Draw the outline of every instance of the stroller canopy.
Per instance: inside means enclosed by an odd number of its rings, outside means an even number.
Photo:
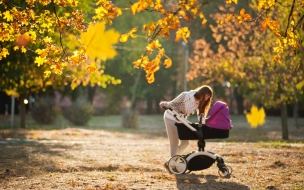
[[[229,110],[227,104],[221,101],[217,101],[210,110],[209,115],[209,116],[206,120],[206,124],[208,127],[215,128],[219,129],[228,130],[232,128],[232,124],[230,119]]]

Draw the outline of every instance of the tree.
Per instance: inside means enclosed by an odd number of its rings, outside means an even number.
[[[282,107],[282,139],[288,139],[286,104],[299,99],[299,94],[303,94],[303,83],[304,71],[302,58],[303,56],[303,44],[299,44],[299,47],[290,52],[281,52],[279,61],[274,61],[278,56],[272,57],[272,45],[277,39],[269,32],[259,32],[259,28],[255,27],[255,23],[242,23],[242,25],[229,20],[225,27],[219,26],[210,26],[214,33],[215,41],[219,44],[215,45],[207,42],[203,39],[199,40],[195,43],[194,57],[190,61],[192,68],[188,75],[190,80],[197,78],[205,78],[210,80],[219,82],[230,81],[233,86],[238,86],[238,91],[257,104],[269,107]],[[272,16],[278,20],[284,19],[284,15],[288,15],[284,6],[277,9],[282,14]],[[221,14],[214,14],[213,19],[221,20]],[[228,12],[228,9],[224,7],[219,7],[220,10]],[[303,35],[303,32],[298,32],[298,35]],[[207,66],[212,64],[212,68]]]
[[[0,90],[5,92],[9,95],[13,95],[20,98],[21,116],[21,127],[25,129],[25,108],[23,102],[24,98],[29,95],[47,90],[49,88],[60,89],[69,83],[73,89],[81,84],[85,86],[89,84],[98,85],[104,87],[108,84],[119,84],[120,81],[111,76],[104,74],[104,67],[96,62],[95,56],[103,60],[115,56],[115,51],[110,53],[112,44],[117,42],[119,37],[119,33],[110,30],[109,36],[105,35],[104,28],[105,24],[97,23],[88,27],[88,32],[80,32],[81,37],[78,44],[81,43],[85,44],[88,53],[93,61],[88,62],[86,57],[77,56],[77,47],[69,39],[71,35],[70,30],[64,33],[65,38],[63,38],[63,33],[54,31],[49,27],[53,25],[51,22],[45,27],[49,29],[42,30],[40,25],[46,25],[37,19],[37,28],[27,30],[27,26],[31,28],[30,16],[35,17],[34,13],[27,9],[20,13],[17,11],[27,5],[31,6],[30,1],[19,4],[19,7],[13,7],[14,1],[9,2],[4,2],[4,7],[0,7],[1,12],[4,12],[3,19],[12,23],[12,28],[4,22],[2,22],[2,33],[3,31],[1,49],[8,53],[0,54],[6,58],[0,59],[1,74],[1,83]],[[58,56],[60,51],[64,54],[74,51],[74,55],[70,57],[71,63],[77,63],[78,60],[85,60],[87,64],[74,64],[64,68],[58,61]],[[50,21],[47,17],[50,13],[49,9],[57,13],[56,5],[51,8],[47,6],[44,11],[41,7],[36,8],[37,13],[41,13],[40,17],[45,21]],[[99,48],[96,44],[88,43],[91,38],[94,43],[98,42],[102,47],[106,47],[109,51],[100,51],[97,53],[93,51]],[[67,45],[70,49],[63,49],[55,44],[56,42]],[[101,35],[98,40],[93,34],[95,27]],[[100,43],[101,37],[107,37],[108,45]],[[11,35],[7,34],[7,28],[10,28]],[[13,6],[10,11],[6,10],[9,6]],[[44,37],[38,33],[48,35]],[[17,30],[12,32],[11,30]],[[49,61],[55,61],[52,63]]]

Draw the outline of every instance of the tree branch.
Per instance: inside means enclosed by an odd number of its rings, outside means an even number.
[[[63,52],[63,55],[67,56],[67,54],[63,46],[62,39],[62,32],[63,31],[59,30],[60,38],[60,44],[62,48]],[[53,8],[53,10],[57,19],[59,26],[60,29],[60,22],[59,18],[57,14],[56,7],[54,1],[55,0],[52,0]]]
[[[298,26],[301,22],[302,22],[304,18],[304,13],[301,18],[300,18],[298,22],[293,29],[294,31]]]
[[[295,2],[295,0],[293,0],[292,6],[288,17],[288,21],[284,36],[286,37],[287,35],[287,31],[289,27],[290,21],[291,16],[294,8]]]

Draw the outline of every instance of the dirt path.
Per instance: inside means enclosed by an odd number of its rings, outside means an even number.
[[[131,189],[183,189],[208,189],[212,190],[219,189],[243,190],[252,189],[304,189],[304,144],[248,143],[207,142],[206,149],[221,155],[234,170],[230,178],[220,178],[216,164],[205,170],[182,175],[169,175],[162,166],[164,162],[168,157],[168,140],[164,137],[139,134],[112,132],[100,130],[93,130],[69,128],[68,129],[47,131],[40,130],[20,131],[12,134],[8,131],[1,130],[0,151],[0,189]],[[195,140],[191,142],[187,152],[197,149]]]

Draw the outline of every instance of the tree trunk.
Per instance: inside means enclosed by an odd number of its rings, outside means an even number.
[[[20,103],[19,101],[20,105],[20,128],[24,128],[23,129],[25,128],[26,116],[26,108],[24,103],[25,95],[20,95]]]
[[[88,95],[87,99],[88,97],[88,102],[92,104],[93,106],[93,102],[95,94],[97,87],[98,86],[92,86],[94,87],[89,86],[85,87],[87,88],[87,97]]]
[[[158,113],[156,114],[161,113],[161,108],[160,110],[159,104],[161,100],[160,98],[155,98],[155,102],[156,112],[154,113]]]
[[[126,128],[138,128],[139,126],[139,113],[135,110],[136,104],[136,99],[137,95],[136,93],[140,80],[141,74],[140,70],[136,77],[133,91],[131,99],[131,104],[129,108],[123,113],[122,122],[122,126]]]
[[[295,101],[294,105],[293,116],[295,120],[295,124],[297,129],[299,129],[298,118],[298,112],[299,102],[297,101]]]
[[[147,109],[146,113],[148,114],[152,114],[153,112],[153,98],[152,98],[148,96],[147,95],[147,100],[146,98],[147,104]]]
[[[288,130],[288,125],[287,118],[288,120],[287,111],[287,107],[286,102],[283,102],[281,106],[281,113],[282,129],[282,138],[283,140],[287,140],[289,139]]]
[[[237,88],[235,88],[235,97],[237,104],[237,109],[238,115],[243,115],[244,113],[244,104],[243,106],[244,99],[243,95],[239,93]]]
[[[136,101],[137,94],[136,93],[139,83],[141,76],[141,72],[140,70],[137,74],[135,81],[134,88],[132,93],[131,102],[130,108],[131,110],[135,109]]]

